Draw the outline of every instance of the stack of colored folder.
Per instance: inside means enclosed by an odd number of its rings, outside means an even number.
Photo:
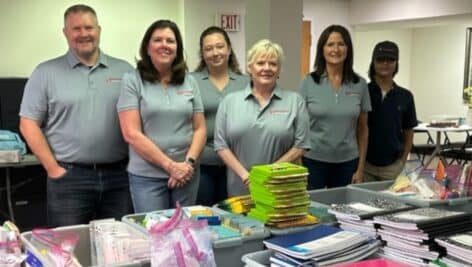
[[[248,213],[251,208],[254,207],[254,203],[250,196],[251,195],[243,195],[239,196],[235,196],[222,201],[218,203],[217,202],[217,207],[223,210],[233,213],[240,214],[244,214]]]
[[[249,176],[250,182],[250,194],[256,206],[249,211],[248,216],[259,220],[270,226],[274,226],[280,228],[301,225],[313,224],[317,222],[315,217],[308,215],[308,208],[310,204],[310,200],[307,191],[307,178],[308,172],[305,167],[289,163],[277,163],[279,164],[261,165],[256,165],[251,168]]]

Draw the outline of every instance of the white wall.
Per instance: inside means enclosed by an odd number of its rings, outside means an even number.
[[[395,42],[399,48],[399,71],[395,77],[395,80],[399,85],[410,89],[411,69],[410,67],[411,63],[412,29],[398,29],[396,30],[374,31],[354,31],[356,42],[354,42],[354,49],[355,53],[354,58],[354,66],[357,72],[368,80],[368,72],[372,56],[372,52],[375,45],[376,44],[381,41],[388,40]],[[415,88],[411,88],[413,92]]]
[[[241,14],[241,31],[228,33],[232,43],[234,51],[243,72],[245,71],[245,53],[246,49],[245,40],[245,0],[185,0],[184,12],[185,42],[185,47],[188,66],[191,71],[195,69],[199,62],[199,57],[198,53],[199,49],[199,38],[203,30],[212,25],[216,25],[216,17],[217,13],[222,12],[237,13]]]
[[[412,72],[411,86],[415,91],[415,99],[417,103],[417,108],[418,118],[425,120],[430,120],[431,116],[436,114],[459,115],[465,116],[466,108],[462,103],[462,93],[464,69],[465,41],[465,26],[451,25],[452,26],[421,28],[415,29],[413,33],[413,39],[412,54],[414,55],[411,68]]]
[[[0,45],[0,51],[2,51],[2,64],[0,64],[0,76],[7,77],[28,77],[33,69],[39,62],[64,54],[67,50],[67,43],[62,33],[63,23],[63,14],[66,8],[77,3],[77,1],[61,0],[35,1],[27,0],[0,0],[0,8],[2,15],[0,19],[0,31],[2,38]],[[139,48],[139,43],[147,27],[155,20],[164,18],[175,20],[177,24],[182,24],[182,15],[178,12],[182,7],[182,0],[175,1],[155,0],[140,0],[138,5],[136,2],[107,0],[84,0],[80,3],[88,4],[96,10],[102,30],[101,41],[101,47],[106,53],[127,60],[134,65],[136,53]]]
[[[350,13],[350,23],[355,24],[376,23],[380,22],[405,20],[455,15],[466,14],[472,13],[472,1],[468,0],[351,0]]]
[[[352,34],[351,24],[349,20],[350,8],[350,2],[347,0],[303,0],[303,20],[307,20],[311,21],[311,28],[312,42],[310,54],[310,71],[312,71],[314,60],[315,59],[317,42],[323,30],[328,26],[334,24],[344,25]]]

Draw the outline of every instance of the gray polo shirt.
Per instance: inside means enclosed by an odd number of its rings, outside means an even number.
[[[191,145],[193,134],[193,128],[192,117],[195,112],[203,112],[203,105],[196,81],[190,75],[186,75],[184,83],[180,85],[169,85],[166,90],[160,84],[143,81],[140,76],[138,71],[135,70],[123,76],[121,92],[117,106],[118,112],[126,110],[137,109],[140,114],[143,133],[167,155],[174,160],[179,161],[184,161],[186,153]],[[128,171],[133,174],[141,176],[163,178],[168,178],[168,173],[164,170],[152,164],[145,160],[139,155],[129,146],[129,153],[130,159],[128,167]]]
[[[300,93],[305,100],[310,119],[310,125],[309,138],[311,145],[311,150],[304,155],[305,157],[325,162],[337,163],[352,160],[358,157],[358,148],[356,135],[357,123],[360,112],[367,112],[371,110],[370,99],[367,84],[362,77],[358,83],[344,83],[337,92],[333,89],[325,74],[321,78],[320,84],[316,84],[310,75],[307,75],[301,84]]]
[[[91,68],[80,63],[70,50],[64,55],[38,65],[31,75],[26,85],[20,111],[20,116],[38,121],[55,157],[59,161],[79,163],[109,163],[124,159],[127,155],[127,147],[122,137],[115,107],[118,99],[122,75],[126,72],[132,70],[132,65],[122,60],[108,56],[101,51],[96,65]]]
[[[293,147],[305,149],[311,149],[308,140],[308,118],[303,99],[298,93],[282,89],[278,87],[275,88],[269,102],[262,108],[253,95],[249,84],[245,89],[227,95],[220,104],[216,117],[214,142],[215,150],[219,150],[229,148],[235,155],[244,167],[249,170],[252,165],[272,163]],[[228,168],[228,192],[230,196],[239,195],[249,193],[240,178],[233,171]]]
[[[200,157],[200,163],[208,165],[224,165],[223,161],[219,157],[214,150],[214,131],[215,119],[218,107],[223,97],[229,94],[229,93],[244,89],[249,82],[249,77],[245,75],[239,75],[231,71],[229,73],[229,79],[228,84],[224,87],[222,91],[215,87],[209,78],[208,70],[202,70],[204,71],[191,73],[195,78],[198,84],[202,98],[207,130],[207,141],[203,151]]]

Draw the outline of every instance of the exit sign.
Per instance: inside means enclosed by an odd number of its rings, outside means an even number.
[[[217,15],[217,25],[218,25],[223,29],[229,32],[233,32],[240,31],[240,14],[236,13],[221,13]]]

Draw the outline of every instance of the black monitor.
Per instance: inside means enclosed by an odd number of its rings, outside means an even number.
[[[22,97],[27,78],[0,78],[0,129],[10,130],[19,133],[19,111]]]

